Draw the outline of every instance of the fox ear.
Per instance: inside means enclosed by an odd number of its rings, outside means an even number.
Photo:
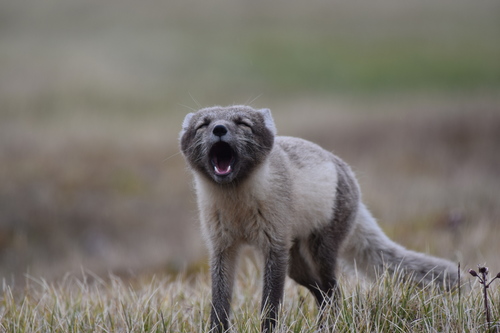
[[[189,125],[191,120],[194,115],[194,113],[190,113],[185,116],[185,117],[182,124],[182,131],[184,131],[188,129]]]
[[[269,129],[272,133],[274,135],[278,134],[277,133],[276,127],[271,113],[270,109],[266,108],[265,109],[261,109],[257,111],[263,116],[265,125],[267,129]]]
[[[179,138],[183,138],[182,137],[189,127],[190,123],[191,120],[194,115],[194,113],[190,113],[185,116],[185,117],[182,124],[182,128],[180,133]]]

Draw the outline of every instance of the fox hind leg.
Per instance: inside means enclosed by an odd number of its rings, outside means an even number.
[[[305,256],[303,252],[305,249],[303,240],[296,240],[290,250],[289,275],[294,281],[308,289],[315,297],[319,306],[324,302],[324,296],[322,291],[321,284],[316,272],[316,268],[312,264]]]
[[[336,269],[339,246],[339,242],[335,240],[327,228],[325,228],[309,236],[307,244],[311,258],[319,279],[319,284],[322,296],[321,302],[319,302],[320,307],[322,308],[329,304],[336,302],[338,288],[336,274]]]
[[[325,317],[325,314],[331,310],[335,311],[339,296],[335,272],[336,266],[336,256],[338,251],[328,239],[321,233],[314,233],[307,240],[295,241],[290,251],[290,257],[289,274],[291,278],[301,285],[307,288],[314,296],[319,309],[318,324],[321,331],[329,324],[324,319],[331,318],[331,314]]]

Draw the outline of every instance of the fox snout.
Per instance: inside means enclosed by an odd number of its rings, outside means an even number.
[[[227,127],[221,124],[219,124],[214,127],[212,131],[212,134],[219,137],[222,137],[227,134],[228,130]]]

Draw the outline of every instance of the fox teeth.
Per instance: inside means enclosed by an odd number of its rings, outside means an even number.
[[[217,174],[221,174],[221,175],[230,173],[232,170],[230,164],[227,169],[228,170],[222,171],[216,166],[214,166],[215,171]]]

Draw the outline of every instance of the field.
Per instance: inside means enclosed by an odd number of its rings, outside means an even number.
[[[218,0],[208,3],[197,0],[177,1],[39,1],[0,2],[0,279],[3,283],[0,306],[0,331],[77,331],[93,327],[98,331],[204,331],[209,301],[206,251],[200,236],[190,174],[178,149],[178,135],[184,114],[205,105],[242,103],[271,108],[280,134],[302,137],[314,141],[348,161],[358,176],[365,201],[389,237],[412,249],[448,258],[468,269],[484,263],[494,272],[500,271],[498,244],[500,233],[500,21],[498,1],[486,0],[407,1],[382,0],[375,3],[341,0],[334,3],[289,1],[257,2]],[[419,290],[382,279],[371,283],[345,277],[345,306],[338,327],[374,331],[411,330],[440,331],[449,324],[450,331],[473,331],[484,324],[479,288],[464,291],[460,306],[457,293]],[[286,295],[284,325],[291,331],[313,331],[315,316],[312,301],[303,290],[290,283]],[[242,294],[235,297],[237,330],[256,324],[258,275],[243,264]],[[377,310],[377,303],[385,292],[395,296],[388,305],[391,318]],[[490,287],[496,322],[499,317],[498,285]],[[351,327],[365,321],[347,317],[358,315],[378,323],[370,327]],[[408,307],[397,309],[406,296]]]
[[[207,292],[210,288],[206,274],[187,277],[165,278],[150,277],[130,283],[115,276],[109,276],[105,279],[83,273],[79,277],[67,276],[58,283],[50,283],[44,280],[29,278],[23,292],[15,292],[4,284],[0,299],[0,329],[5,332],[208,332],[210,300]],[[276,332],[455,332],[487,332],[482,294],[478,284],[465,283],[460,290],[449,292],[433,287],[422,289],[401,281],[397,276],[382,275],[376,282],[360,284],[357,276],[344,275],[342,279],[340,306],[336,309],[327,307],[320,315],[324,318],[318,323],[319,314],[312,296],[303,288],[289,283],[286,287],[284,300],[276,327]],[[251,278],[258,270],[254,263],[247,260],[244,271],[237,279],[236,287],[238,291],[233,300],[233,313],[231,332],[259,332],[259,284]],[[493,329],[498,327],[500,294],[498,288],[491,289],[489,296],[494,305],[490,307]]]

